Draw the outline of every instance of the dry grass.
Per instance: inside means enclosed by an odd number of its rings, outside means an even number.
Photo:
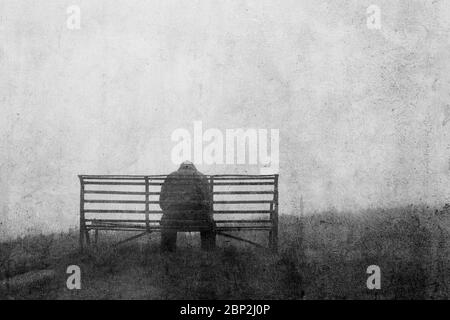
[[[280,250],[276,255],[264,250],[222,239],[218,243],[219,249],[211,253],[201,252],[198,248],[200,239],[187,235],[179,237],[179,249],[176,253],[160,255],[159,250],[159,235],[115,248],[111,244],[123,235],[105,235],[97,248],[93,248],[82,254],[78,253],[78,239],[76,230],[65,234],[29,237],[0,244],[0,278],[4,279],[31,270],[49,268],[56,270],[58,277],[46,286],[19,292],[0,291],[0,298],[28,299],[274,299],[450,299],[450,213],[444,210],[438,212],[425,208],[408,207],[388,210],[368,210],[357,215],[328,212],[300,218],[287,215],[280,216]],[[66,267],[72,264],[80,265],[82,272],[82,289],[70,291],[66,287]],[[377,291],[366,289],[366,268],[373,264],[380,266],[382,274],[382,289]]]

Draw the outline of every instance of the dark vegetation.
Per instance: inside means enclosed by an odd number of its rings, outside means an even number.
[[[75,230],[68,233],[25,237],[0,244],[0,280],[5,283],[14,276],[31,270],[54,269],[57,277],[45,284],[15,291],[4,287],[0,287],[0,299],[221,299],[450,299],[450,212],[447,207],[438,211],[413,206],[386,210],[368,210],[357,215],[330,212],[300,217],[285,215],[280,216],[280,244],[278,254],[231,240],[219,238],[217,251],[209,253],[199,251],[199,235],[179,234],[179,251],[169,254],[159,254],[159,234],[117,247],[112,244],[127,234],[102,234],[97,248],[91,248],[81,255],[78,250],[78,234]],[[82,273],[82,290],[68,290],[66,286],[66,267],[74,264],[80,266]],[[381,290],[368,290],[366,286],[367,277],[366,270],[369,265],[378,265],[381,269]],[[260,237],[259,241],[264,242],[266,238]],[[257,234],[250,236],[258,240]]]

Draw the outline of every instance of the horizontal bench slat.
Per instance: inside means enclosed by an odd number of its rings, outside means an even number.
[[[214,200],[213,203],[216,204],[259,204],[268,203],[272,203],[275,201],[269,200],[232,200],[226,201],[218,200]]]
[[[231,186],[252,185],[260,186],[267,185],[274,185],[274,183],[268,182],[214,182],[213,184],[216,186]],[[115,182],[108,181],[110,182],[102,181],[85,181],[84,184],[87,185],[141,185],[145,186],[147,184],[144,182]],[[164,183],[162,182],[149,182],[148,185],[151,186],[160,186]],[[186,185],[190,185],[190,183],[186,183]]]
[[[139,224],[129,224],[131,223],[126,224],[110,223],[101,223],[95,224],[97,223],[86,224],[87,227],[93,227],[91,228],[98,227],[141,227],[146,225],[141,223]]]
[[[213,194],[274,194],[274,192],[272,191],[214,191]]]
[[[164,174],[166,175],[79,175],[80,178],[85,179],[128,179],[126,178],[133,179],[146,179],[144,178],[153,179],[162,179],[170,175]],[[208,178],[221,179],[230,179],[234,178],[239,179],[265,179],[269,178],[274,179],[276,175],[246,175],[234,174],[236,175],[230,174],[232,175],[203,175]]]
[[[256,185],[260,186],[267,185],[274,185],[273,183],[269,182],[213,182],[214,186],[229,186],[248,185]]]
[[[271,221],[266,219],[262,220],[257,220],[250,219],[246,220],[214,220],[216,224],[217,223],[237,223],[235,224],[244,223],[271,223]]]
[[[214,186],[237,186],[248,185],[263,186],[274,185],[273,183],[269,182],[213,182]],[[109,181],[109,182],[102,181],[96,182],[98,181],[87,181],[83,183],[86,185],[120,185],[140,185],[144,186],[147,184],[144,182],[113,182]],[[150,182],[146,185],[153,186],[160,186],[164,183],[162,182]],[[191,185],[191,183],[186,183],[186,185]]]
[[[151,226],[148,228],[144,225],[134,225],[129,227],[125,226],[112,227],[110,226],[86,226],[86,230],[94,230],[117,231],[134,231],[134,230],[138,231],[147,229],[153,231],[160,231],[163,229],[172,229],[176,230],[180,232],[194,232],[202,230],[209,230],[209,228],[202,226],[189,226],[188,228],[176,227],[171,227]],[[265,227],[263,226],[238,226],[234,227],[217,227],[216,231],[220,232],[221,231],[238,231],[242,230],[261,231],[263,230],[270,231],[272,227],[270,226]]]
[[[112,178],[119,178],[117,179],[124,178],[141,178],[143,179],[147,177],[148,178],[160,178],[167,177],[167,175],[79,175],[80,178],[85,179],[93,179]]]
[[[115,182],[107,181],[109,182],[102,181],[96,182],[98,181],[85,181],[84,184],[87,185],[140,185],[144,186],[145,184],[145,182]]]
[[[84,193],[87,194],[108,194],[127,195],[158,195],[161,193],[159,192],[148,192],[128,191],[117,191],[97,190],[85,190]]]
[[[146,220],[130,219],[85,219],[86,222],[101,223],[146,223]],[[250,219],[246,220],[214,220],[215,223],[267,223],[271,223],[271,221],[266,219],[262,220]],[[158,223],[162,220],[159,219],[157,220],[148,220],[149,223]],[[176,220],[177,222],[188,221],[193,221],[191,220]]]
[[[92,199],[87,199],[83,201],[86,203],[110,203],[129,204],[147,204],[145,203],[152,204],[158,204],[161,202],[157,200],[148,201],[142,200],[112,200]],[[179,201],[177,200],[166,200],[167,203],[176,203]],[[189,203],[195,204],[199,203],[196,201],[192,201]],[[206,200],[205,203],[207,203]],[[190,202],[185,202],[188,203]]]
[[[164,179],[168,177],[168,175],[147,175],[149,176],[141,175],[80,175],[79,177],[84,180],[95,179],[102,180],[100,179],[111,180],[137,180],[141,179],[143,180],[147,178],[149,180],[153,179],[160,180]],[[242,180],[247,179],[251,180],[252,179],[256,180],[261,179],[259,180],[268,179],[273,179],[276,177],[273,175],[205,175],[204,178],[212,178],[215,180]]]
[[[121,230],[125,231],[130,230],[138,230],[145,229],[154,230],[158,231],[164,229],[172,229],[180,231],[184,230],[186,232],[193,232],[201,230],[209,231],[211,229],[205,226],[199,225],[191,225],[187,227],[171,226],[166,226],[154,225],[150,225],[148,229],[146,225],[126,225],[110,226],[94,225],[92,226],[87,224],[86,229],[111,230]],[[258,226],[254,228],[259,228]]]
[[[264,230],[269,231],[273,230],[271,226],[263,227],[252,227],[238,226],[236,227],[218,227],[217,226],[216,231],[239,231],[241,230],[262,231]]]
[[[85,195],[86,194],[117,194],[128,195],[126,194],[133,195],[158,195],[161,193],[159,192],[151,192],[145,193],[147,192],[129,191],[118,191],[96,190],[84,190]],[[213,194],[274,194],[274,192],[272,191],[214,191]]]
[[[131,214],[129,213],[136,214],[143,214],[147,213],[154,214],[161,214],[164,212],[160,211],[152,210],[148,211],[142,210],[118,210],[98,209],[85,209],[84,212],[87,213],[118,213]]]
[[[114,228],[110,227],[94,227],[90,228],[89,226],[86,226],[86,230],[96,230],[115,231],[140,231],[145,230],[147,229],[145,225],[142,226],[130,227],[129,228],[125,227]]]
[[[127,204],[144,204],[147,202],[144,200],[84,200],[85,203],[110,203]],[[156,203],[159,203],[159,201],[152,201]],[[152,203],[152,202],[148,202],[148,203]]]
[[[143,214],[147,213],[152,214],[163,214],[163,211],[159,210],[151,210],[147,211],[143,210],[119,210],[97,209],[85,209],[84,212],[87,213],[110,213],[139,214]],[[212,212],[214,213],[212,214],[268,214],[272,212],[274,212],[270,210],[216,210]]]
[[[272,212],[274,212],[270,210],[214,210],[213,214],[268,214]]]
[[[247,180],[251,181],[253,180],[270,181],[274,181],[274,177],[213,177],[211,178],[215,181],[230,181],[243,180]]]
[[[132,219],[85,219],[86,222],[109,222],[124,223],[128,222],[137,223],[145,223],[146,221],[147,220]],[[148,220],[150,222],[158,222],[161,220]]]
[[[229,178],[233,177],[246,178],[275,178],[276,175],[255,175],[237,174],[227,174],[223,175],[212,175],[213,178]]]
[[[103,203],[108,204],[106,203],[129,204],[158,204],[161,202],[160,201],[130,200],[100,200],[88,199],[83,201],[86,203],[96,203],[100,204]],[[270,200],[230,200],[228,201],[216,200],[212,202],[215,204],[267,204],[274,203],[274,201]],[[174,201],[165,201],[174,203],[178,201],[176,200],[172,200]],[[191,202],[194,203],[198,203],[196,202]]]
[[[82,179],[83,181],[100,180],[116,180],[133,181],[145,181],[145,177],[116,177],[109,176],[105,177],[83,177]]]

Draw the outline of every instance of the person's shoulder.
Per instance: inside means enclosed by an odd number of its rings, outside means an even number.
[[[174,171],[172,172],[168,175],[166,176],[169,177],[179,175],[179,172],[178,171]]]
[[[199,179],[204,182],[208,182],[208,176],[198,171],[196,171],[196,175],[198,178]]]
[[[173,172],[166,176],[165,180],[164,180],[165,182],[173,180],[179,176],[179,172],[177,171],[173,171]]]
[[[198,175],[198,176],[206,178],[207,176],[201,172],[200,171],[196,171],[196,175]]]

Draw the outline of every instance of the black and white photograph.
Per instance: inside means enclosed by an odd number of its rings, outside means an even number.
[[[167,310],[179,318],[265,318],[276,313],[275,301],[334,300],[448,300],[450,296],[450,0],[19,0],[0,0],[0,300],[124,300],[179,301]]]

